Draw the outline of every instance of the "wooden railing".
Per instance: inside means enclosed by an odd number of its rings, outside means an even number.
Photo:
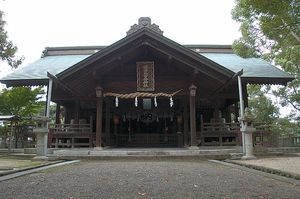
[[[58,148],[59,147],[84,147],[82,146],[89,147],[93,147],[93,142],[95,135],[96,134],[92,132],[92,128],[90,124],[55,124],[54,126],[50,126],[48,138],[49,146],[52,147]]]
[[[201,127],[201,132],[209,132],[222,131],[235,132],[240,128],[240,124],[238,123],[203,123],[203,125]]]
[[[92,132],[92,128],[90,124],[57,124],[50,127],[49,140],[50,146],[55,147],[65,147],[88,146],[92,148],[95,137],[95,133]],[[241,144],[240,123],[202,123],[200,131],[197,132],[198,141],[203,145],[228,146],[237,145]],[[162,134],[154,133],[152,134],[121,134],[115,135],[115,143],[120,146],[181,146],[183,138],[181,134]],[[270,126],[264,123],[255,123],[256,130],[253,134],[254,144],[268,145],[266,137],[271,134]]]
[[[200,132],[197,132],[197,135],[202,145],[221,145],[219,146],[228,145],[237,145],[242,142],[241,141],[240,127],[240,123],[202,123]],[[271,134],[271,130],[270,126],[265,123],[255,123],[254,126],[256,130],[253,134],[254,138],[261,137],[261,139],[254,139],[254,145],[256,142],[256,140],[264,140],[263,138],[264,136],[268,136]]]
[[[63,132],[61,133],[68,132],[92,132],[92,129],[90,124],[55,124],[55,125],[51,127],[50,125],[50,128],[55,132]]]

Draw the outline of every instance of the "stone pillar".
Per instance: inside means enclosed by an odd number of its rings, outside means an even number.
[[[198,146],[196,135],[196,101],[196,91],[197,87],[196,86],[192,84],[189,88],[190,92],[190,124],[191,142],[191,148],[198,148],[197,144]]]
[[[36,153],[36,157],[34,157],[34,159],[41,160],[46,160],[47,158],[47,142],[49,129],[48,128],[48,124],[49,120],[47,116],[43,116],[43,117],[34,118],[35,121],[37,121],[38,125],[37,127],[33,129],[33,132],[36,133],[37,140]]]
[[[244,121],[240,121],[244,123],[243,128],[241,128],[241,130],[244,136],[244,140],[245,152],[244,156],[241,158],[245,160],[253,159],[257,158],[254,156],[253,149],[253,140],[252,135],[255,130],[256,130],[252,125],[248,125],[248,123]]]
[[[37,157],[43,157],[47,156],[47,139],[48,129],[46,128],[41,128],[39,127],[34,130],[34,132],[35,132],[37,136],[37,140],[36,153]]]
[[[97,149],[101,149],[101,145],[102,127],[102,116],[103,98],[103,92],[102,94],[103,89],[101,87],[97,87],[96,90],[96,101],[97,99],[96,106],[97,107],[96,114],[96,147]]]

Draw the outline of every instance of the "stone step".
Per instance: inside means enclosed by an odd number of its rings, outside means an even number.
[[[136,156],[198,156],[221,155],[228,155],[228,156],[233,153],[238,153],[237,149],[233,148],[234,149],[200,149],[196,150],[182,149],[105,149],[101,150],[95,149],[68,149],[54,150],[53,152],[53,156],[69,157],[72,156],[101,156],[105,157]]]

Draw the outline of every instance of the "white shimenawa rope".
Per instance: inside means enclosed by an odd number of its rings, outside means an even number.
[[[118,97],[116,97],[115,100],[115,106],[118,107],[119,103]]]

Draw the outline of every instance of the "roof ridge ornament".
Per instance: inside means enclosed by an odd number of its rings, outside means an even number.
[[[145,27],[146,27],[160,34],[163,34],[163,32],[159,27],[159,26],[153,23],[152,25],[151,22],[151,18],[147,17],[140,17],[138,21],[138,24],[136,24],[132,25],[129,31],[127,31],[127,35],[129,35]]]

